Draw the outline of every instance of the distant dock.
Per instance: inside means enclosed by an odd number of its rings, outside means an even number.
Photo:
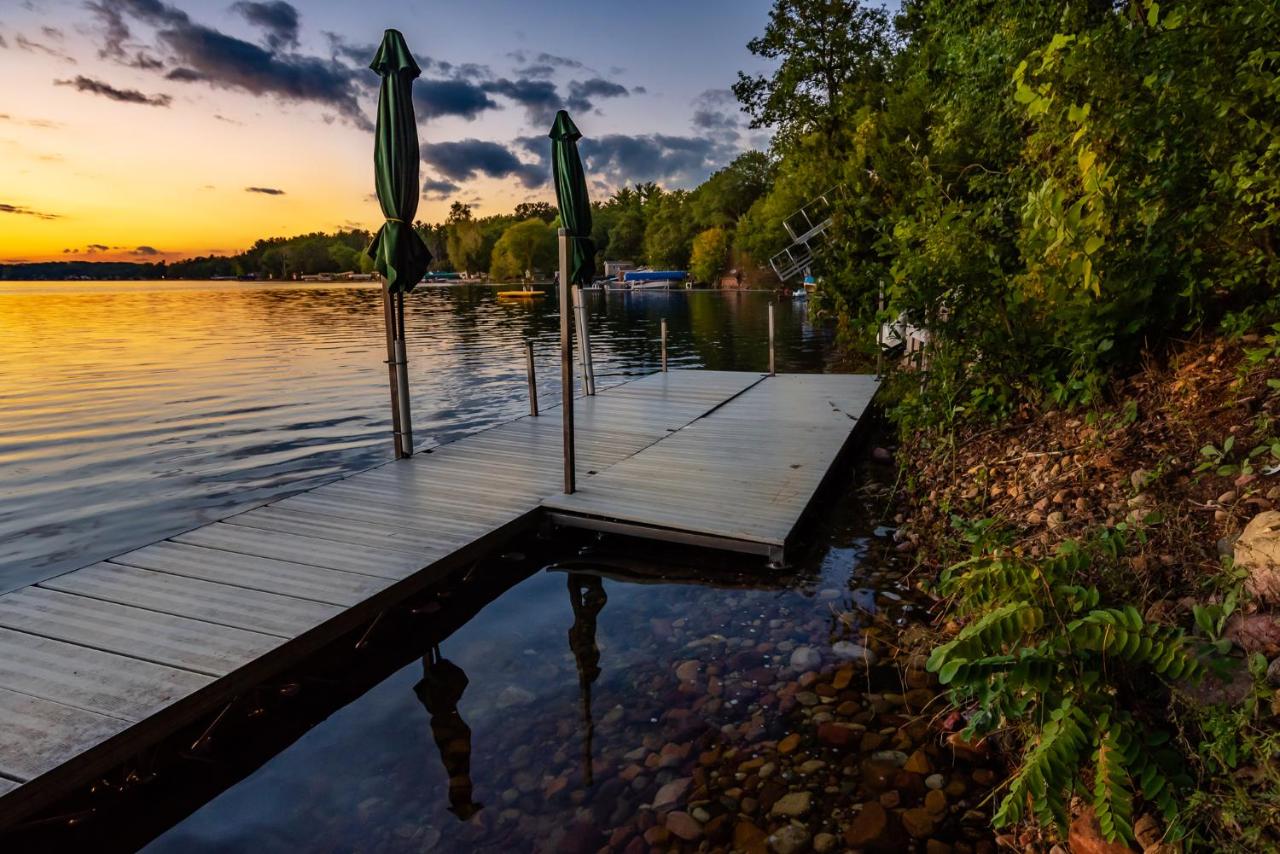
[[[574,400],[578,491],[563,496],[560,410],[550,409],[191,530],[165,540],[0,596],[0,829],[9,827],[203,716],[211,715],[247,690],[347,632],[370,625],[381,612],[487,552],[515,533],[542,522],[762,555],[780,563],[814,497],[849,443],[879,384],[867,375],[766,374],[696,370],[655,373]]]

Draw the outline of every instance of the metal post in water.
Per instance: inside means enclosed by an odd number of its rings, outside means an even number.
[[[580,360],[582,369],[584,394],[590,396],[595,394],[593,364],[587,322],[587,316],[581,286],[574,284],[572,292],[572,296]]]
[[[666,373],[668,369],[667,348],[667,321],[662,317],[660,326],[661,332],[661,371]]]
[[[775,375],[775,335],[774,306],[771,302],[768,307],[768,347],[769,375]]]
[[[389,374],[389,385],[395,458],[400,459],[405,456],[401,430],[401,408],[399,402],[399,389],[397,365],[396,324],[392,298],[385,279],[382,288],[387,348],[387,363]]]
[[[574,428],[573,421],[573,361],[570,324],[571,306],[569,276],[569,237],[566,228],[560,228],[558,232],[560,303],[560,328],[563,448],[564,466],[564,494],[572,494],[576,489],[575,478]]]
[[[530,412],[530,416],[538,416],[538,399],[535,370],[534,351],[532,339],[526,342],[526,365],[529,396]]]
[[[408,379],[408,367],[404,320],[404,292],[396,292],[397,312],[397,333],[396,348],[398,399],[400,411],[400,428],[402,436],[402,449],[404,458],[413,454],[412,428]]]

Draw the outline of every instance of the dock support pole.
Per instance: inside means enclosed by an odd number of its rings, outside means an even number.
[[[535,370],[534,351],[532,340],[526,340],[526,364],[530,411],[530,415],[535,417],[539,415],[538,404],[538,399]]]
[[[774,306],[771,302],[768,306],[768,349],[769,375],[773,376],[776,372],[775,367],[775,335]]]
[[[572,292],[574,315],[577,333],[579,354],[583,376],[583,386],[584,394],[590,396],[595,394],[593,362],[587,320],[587,316],[581,286],[574,284]]]
[[[573,383],[573,360],[570,323],[571,309],[571,295],[569,279],[569,237],[566,229],[560,227],[558,235],[560,303],[560,327],[562,406],[564,481],[564,494],[572,494],[576,489],[575,476],[574,430],[573,415],[574,394]]]
[[[667,348],[667,321],[663,317],[660,324],[661,334],[660,332],[661,342],[661,371],[666,373],[668,369]]]
[[[407,378],[407,356],[404,342],[403,309],[403,294],[398,294],[393,297],[384,279],[382,288],[387,345],[387,352],[394,446],[396,459],[406,458],[412,454],[412,439]]]

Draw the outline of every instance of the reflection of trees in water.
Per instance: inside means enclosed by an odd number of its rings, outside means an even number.
[[[600,653],[596,640],[598,616],[607,602],[602,579],[596,575],[572,574],[568,575],[568,587],[574,620],[568,634],[570,648],[574,655],[577,668],[582,705],[582,712],[584,732],[583,765],[584,783],[589,786],[593,783],[592,754],[593,722],[591,712],[591,688],[602,672],[599,666]]]
[[[467,820],[484,806],[474,801],[470,767],[472,732],[459,714],[457,706],[468,684],[468,678],[459,666],[441,657],[437,646],[423,657],[424,676],[414,687],[415,693],[430,715],[430,727],[449,780],[448,787],[450,810],[462,820]]]

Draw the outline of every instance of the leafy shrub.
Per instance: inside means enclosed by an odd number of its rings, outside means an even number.
[[[1134,799],[1138,795],[1158,808],[1171,828],[1179,819],[1179,790],[1190,786],[1179,754],[1166,745],[1171,735],[1140,716],[1140,701],[1156,677],[1171,681],[1199,678],[1204,668],[1181,630],[1146,621],[1133,606],[1104,607],[1097,587],[1082,583],[1094,560],[1116,556],[1123,545],[1124,530],[1109,531],[1084,546],[1069,541],[1051,560],[1032,561],[1004,552],[984,552],[945,571],[938,591],[952,598],[955,613],[971,620],[952,640],[934,649],[927,665],[950,690],[953,701],[970,713],[964,736],[974,739],[1012,726],[1026,738],[1022,761],[992,821],[1002,827],[1030,817],[1065,831],[1071,795],[1078,793],[1089,796],[1106,839],[1133,842]],[[1092,786],[1085,784],[1091,768]]]

